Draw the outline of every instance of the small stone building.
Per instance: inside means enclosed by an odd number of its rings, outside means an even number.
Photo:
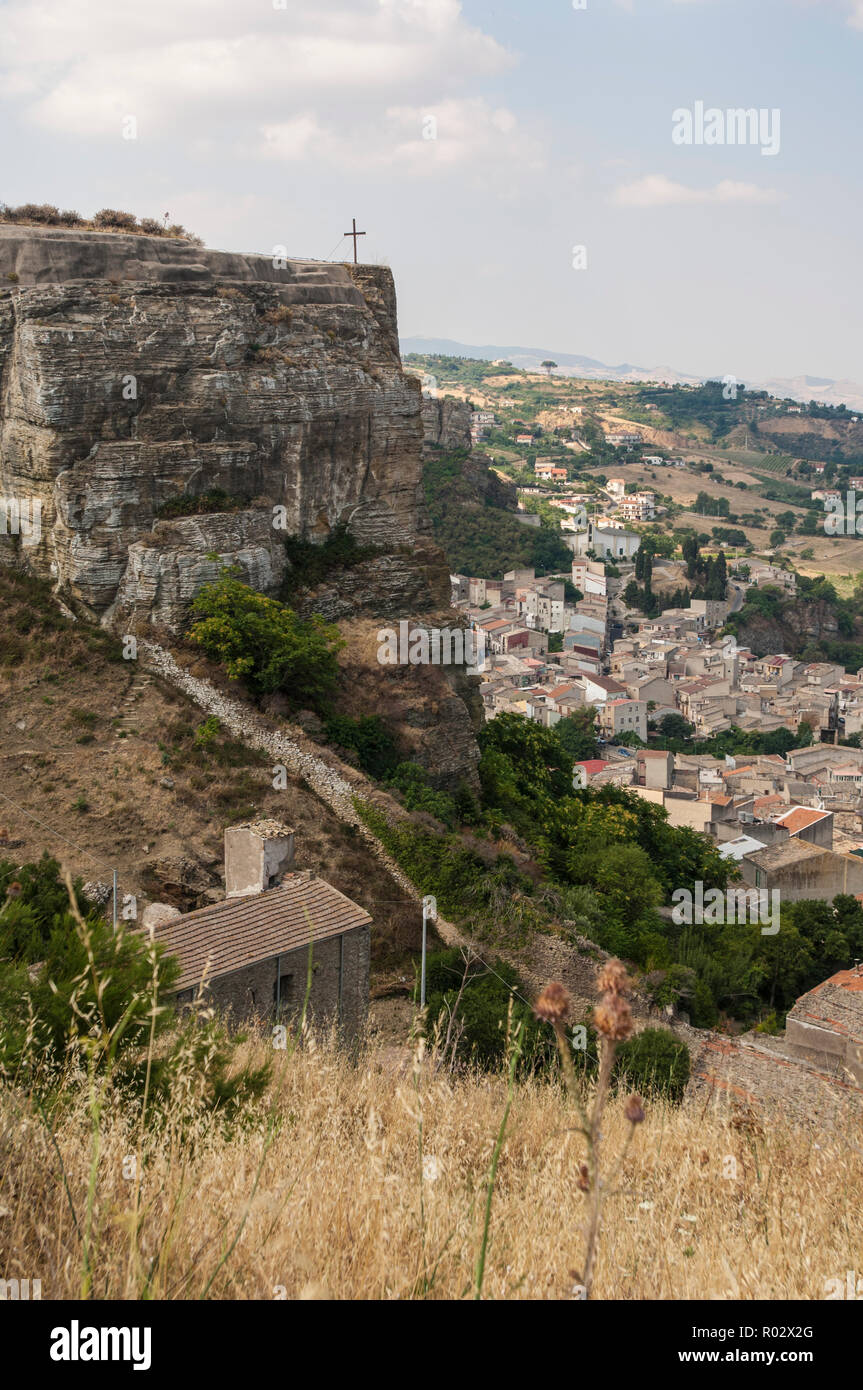
[[[207,1002],[237,1018],[262,1018],[286,1022],[299,1015],[306,997],[310,952],[312,976],[307,1015],[318,1024],[338,1023],[342,1038],[349,1041],[363,1031],[368,1013],[370,958],[370,915],[311,871],[294,871],[293,830],[276,821],[258,821],[225,830],[226,900],[174,918],[157,928],[157,939],[181,965],[175,993],[178,1004],[190,1003],[204,981]]]
[[[786,1025],[786,1042],[791,1053],[835,1073],[847,1082],[863,1089],[863,967],[840,971],[799,998],[787,1016]]]

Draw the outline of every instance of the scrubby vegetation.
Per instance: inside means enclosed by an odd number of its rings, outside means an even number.
[[[483,1069],[499,1070],[505,1064],[508,1032],[515,1028],[521,1029],[518,1065],[519,1075],[534,1072],[547,1074],[555,1068],[556,1052],[553,1037],[537,1020],[527,998],[527,991],[512,966],[498,957],[486,962],[454,949],[430,954],[428,958],[425,1032],[430,1041],[440,1049],[442,1059],[448,1069],[473,1064]]]
[[[167,1002],[179,969],[160,944],[119,917],[117,931],[97,906],[86,899],[81,883],[63,884],[58,863],[46,854],[38,863],[19,865],[0,859],[0,1081],[24,1088],[38,1100],[41,1111],[61,1109],[68,1076],[78,1071],[87,1076],[93,1121],[112,1095],[137,1108],[143,1122],[153,1123],[193,1076],[198,1104],[228,1124],[243,1121],[268,1083],[270,1066],[236,1067],[234,1059],[238,1041],[208,1015],[192,1013],[179,1027]]]
[[[311,589],[341,571],[352,567],[381,553],[380,547],[360,544],[343,524],[331,531],[322,542],[316,543],[302,537],[292,536],[285,537],[285,547],[288,564],[281,593],[282,600],[287,600],[306,590]]]
[[[61,210],[54,205],[28,203],[16,206],[0,204],[0,222],[6,223],[128,233],[157,237],[171,237],[184,240],[194,245],[203,245],[203,241],[189,232],[180,224],[168,224],[166,219],[161,220],[149,217],[139,219],[135,214],[116,209],[101,209],[89,220],[73,210]]]
[[[117,637],[102,628],[75,622],[64,614],[55,601],[50,583],[10,566],[0,564],[0,608],[3,618],[0,628],[0,666],[13,666],[36,652],[48,662],[62,652],[63,664],[73,668],[86,666],[95,654],[113,662],[122,660],[122,645]]]
[[[467,454],[455,452],[438,454],[426,462],[423,475],[426,500],[432,520],[435,539],[444,551],[452,571],[499,579],[507,568],[533,566],[539,575],[570,569],[572,554],[563,540],[559,526],[543,519],[538,528],[520,523],[515,513],[481,500],[463,473],[462,466]]]
[[[222,489],[214,488],[197,495],[181,495],[170,499],[160,505],[155,513],[157,517],[165,519],[176,517],[217,513],[240,510],[248,506],[251,499],[247,494],[230,494]]]

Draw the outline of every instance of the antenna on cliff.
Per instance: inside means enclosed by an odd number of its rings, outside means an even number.
[[[352,217],[352,230],[344,233],[344,236],[353,238],[353,263],[357,265],[357,236],[367,235],[365,231],[358,232],[356,228],[356,219]]]

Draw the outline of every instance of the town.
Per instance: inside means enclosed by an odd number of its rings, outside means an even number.
[[[488,653],[481,691],[486,719],[508,711],[550,728],[588,706],[595,714],[600,756],[581,762],[585,786],[623,786],[665,808],[671,825],[690,827],[710,836],[740,867],[743,880],[759,887],[780,888],[789,900],[863,891],[863,749],[838,742],[863,729],[863,669],[849,675],[839,664],[800,662],[782,654],[758,658],[728,637],[716,637],[729,608],[728,601],[693,600],[688,608],[667,609],[651,620],[628,611],[620,596],[633,565],[618,561],[619,576],[608,579],[603,562],[579,557],[572,561],[572,587],[587,596],[568,602],[565,581],[538,579],[526,569],[508,572],[501,581],[453,575],[453,603],[485,637]],[[702,740],[734,728],[765,733],[806,727],[811,745],[787,753],[729,756],[664,751],[649,747],[650,735],[670,720]],[[739,587],[794,581],[767,565]],[[562,651],[549,652],[551,634],[563,634]]]

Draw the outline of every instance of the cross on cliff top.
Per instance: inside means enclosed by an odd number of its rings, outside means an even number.
[[[353,263],[357,264],[357,236],[367,235],[365,231],[357,231],[356,226],[356,219],[352,218],[352,230],[345,233],[342,235],[353,238]]]

